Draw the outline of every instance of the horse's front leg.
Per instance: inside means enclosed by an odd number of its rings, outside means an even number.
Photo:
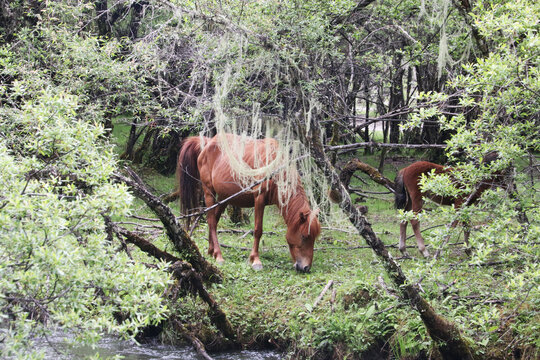
[[[256,270],[261,270],[263,267],[259,257],[258,248],[259,250],[259,244],[263,231],[263,218],[265,203],[264,195],[262,194],[257,196],[255,200],[254,211],[254,241],[251,253],[250,252],[249,261],[253,269]]]
[[[213,256],[220,265],[224,261],[218,241],[217,234],[217,225],[219,221],[221,215],[226,206],[227,205],[220,205],[207,212],[207,220],[209,231],[209,237],[208,239],[209,243],[208,254]],[[207,207],[213,206],[215,203],[213,194],[205,194],[205,200]]]
[[[419,220],[417,220],[418,214],[422,211],[423,203],[422,197],[419,192],[416,197],[411,196],[412,202],[411,209],[415,215],[415,218],[410,220],[411,224],[417,243],[418,248],[421,254],[426,258],[430,256],[429,252],[426,248],[424,240],[421,234]]]

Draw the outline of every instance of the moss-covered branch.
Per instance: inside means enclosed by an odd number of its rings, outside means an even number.
[[[116,181],[124,183],[130,188],[134,195],[143,200],[152,211],[156,214],[163,224],[169,238],[182,259],[190,263],[196,271],[200,273],[204,281],[221,282],[222,278],[220,271],[203,257],[196,245],[178,222],[171,209],[166,205],[156,196],[149,191],[133,170],[127,168],[130,178],[120,174],[115,174],[113,177]]]
[[[122,237],[128,242],[133,244],[145,253],[157,259],[172,263],[169,269],[175,279],[178,281],[177,286],[196,294],[209,306],[209,317],[211,321],[223,334],[226,337],[234,342],[236,337],[233,329],[225,314],[213,297],[207,290],[204,285],[201,277],[193,267],[188,263],[160,249],[136,233],[121,227],[111,222],[106,219],[106,224],[113,232]],[[192,335],[190,339],[196,348],[199,341]]]
[[[337,192],[341,200],[340,207],[348,216],[351,222],[382,262],[387,272],[399,291],[402,298],[408,300],[411,306],[420,316],[427,330],[444,359],[473,359],[472,353],[467,342],[465,341],[456,325],[437,314],[433,308],[421,295],[418,287],[409,281],[398,264],[388,251],[382,241],[377,237],[366,218],[354,205],[346,188],[326,156],[321,140],[320,127],[316,119],[312,119],[310,136],[303,136],[303,141],[309,148],[313,158],[318,167],[322,170],[331,185],[332,191]],[[303,124],[297,124],[299,129],[303,129]],[[303,130],[298,132],[302,134],[306,134]]]

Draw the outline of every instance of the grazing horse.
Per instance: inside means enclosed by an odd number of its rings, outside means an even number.
[[[475,191],[467,196],[449,197],[440,196],[427,192],[422,192],[420,188],[419,182],[423,174],[427,174],[433,171],[436,174],[450,174],[456,169],[425,161],[418,161],[404,168],[398,172],[395,181],[395,204],[396,208],[408,211],[412,210],[415,215],[422,211],[423,202],[423,198],[426,197],[441,205],[453,205],[456,209],[462,206],[467,200],[469,205],[478,200],[481,194],[488,189],[493,186],[495,182],[500,183],[503,181],[503,174],[499,172],[494,174],[494,176],[488,180],[484,181],[477,187]],[[424,257],[429,257],[429,253],[425,246],[424,240],[420,231],[418,219],[412,219],[410,220],[417,242],[418,248]],[[408,256],[406,249],[406,235],[407,221],[400,222],[400,232],[399,249],[404,255]],[[485,155],[482,163],[490,163],[498,158],[498,154],[495,150]],[[464,240],[467,245],[470,232],[468,226],[464,227]],[[450,225],[453,229],[459,222],[455,221]]]
[[[296,271],[308,272],[312,266],[314,243],[320,232],[320,224],[317,217],[318,210],[312,211],[304,190],[298,178],[296,189],[286,204],[282,204],[277,184],[271,177],[252,189],[243,191],[243,187],[235,177],[229,156],[220,147],[220,134],[212,138],[198,137],[190,137],[184,141],[178,158],[177,175],[179,183],[181,208],[185,214],[197,206],[198,198],[197,194],[201,185],[207,207],[219,204],[207,212],[207,219],[209,230],[209,252],[219,263],[224,262],[217,236],[217,224],[221,215],[228,204],[237,206],[254,208],[254,241],[249,260],[255,270],[263,269],[258,252],[260,239],[262,235],[264,206],[277,205],[287,225],[286,241],[287,240]],[[257,168],[254,164],[271,162],[276,158],[277,140],[268,138],[260,140],[249,140],[245,142],[242,160],[253,169]],[[240,137],[230,134],[224,134],[222,140],[232,144],[241,142]],[[249,177],[250,182],[254,183],[262,177]],[[238,193],[224,204],[218,202]],[[287,175],[298,177],[298,173],[295,171]]]

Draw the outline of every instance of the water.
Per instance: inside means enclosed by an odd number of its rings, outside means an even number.
[[[44,351],[46,360],[71,360],[84,359],[99,352],[100,358],[106,358],[120,355],[127,360],[148,360],[152,359],[173,360],[202,360],[192,347],[180,347],[161,344],[157,342],[141,344],[126,340],[117,339],[113,337],[106,337],[99,342],[96,347],[71,345],[66,342],[64,337],[52,335],[45,339],[38,341],[34,349]],[[232,351],[208,354],[215,360],[277,360],[281,359],[281,355],[277,352],[264,350],[258,351],[252,351],[244,350],[242,351]]]

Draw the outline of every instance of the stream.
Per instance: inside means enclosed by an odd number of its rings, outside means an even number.
[[[109,358],[119,355],[124,359],[129,360],[147,360],[151,359],[176,360],[200,360],[204,359],[198,355],[192,347],[187,346],[181,347],[162,344],[156,341],[150,343],[138,344],[132,341],[119,339],[112,337],[105,337],[93,348],[89,346],[78,346],[67,343],[64,336],[51,335],[36,342],[35,350],[43,351],[45,355],[45,360],[81,360],[99,353],[99,359]],[[276,351],[266,350],[243,350],[241,351],[230,351],[218,353],[208,353],[215,360],[277,360],[281,359],[282,355]]]

